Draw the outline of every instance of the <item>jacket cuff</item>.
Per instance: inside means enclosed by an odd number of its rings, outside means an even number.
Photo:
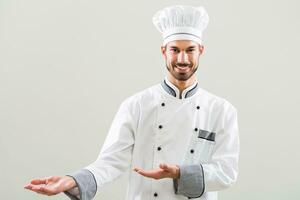
[[[189,199],[194,198],[198,198],[202,196],[204,192],[205,189],[204,176],[203,168],[201,164],[197,164],[193,165],[183,165],[179,166],[180,170],[180,178],[178,179],[173,179],[173,184],[175,192],[175,194],[178,194],[183,195],[189,198]]]
[[[74,173],[68,175],[66,175],[71,177],[75,180],[76,184],[77,187],[70,190],[64,192],[67,196],[71,198],[71,200],[79,200],[77,199],[84,200],[92,200],[94,197],[97,191],[97,184],[94,176],[89,170],[85,169],[82,169]],[[74,191],[78,189],[78,192]]]
[[[80,194],[78,188],[79,187],[74,187],[76,188],[73,188],[69,190],[64,192],[71,200],[80,200]]]

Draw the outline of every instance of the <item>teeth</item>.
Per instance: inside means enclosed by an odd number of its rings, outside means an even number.
[[[188,68],[189,67],[176,67],[182,70],[184,70]]]
[[[188,67],[181,67],[177,66],[177,68],[184,69]]]

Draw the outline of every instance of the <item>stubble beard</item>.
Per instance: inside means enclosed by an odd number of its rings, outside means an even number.
[[[174,78],[179,81],[186,81],[190,79],[197,70],[198,68],[198,64],[190,71],[186,73],[179,73],[175,71],[176,65],[177,64],[171,63],[172,70],[169,68],[167,64],[166,63],[166,67],[167,69]],[[193,66],[187,66],[191,68]]]

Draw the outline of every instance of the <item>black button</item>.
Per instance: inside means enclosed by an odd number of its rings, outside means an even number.
[[[200,108],[200,106],[195,107],[199,110]]]
[[[157,197],[159,195],[156,193],[154,193],[154,196]]]
[[[162,129],[164,127],[161,125],[159,125],[159,129]]]
[[[161,149],[161,147],[158,147],[157,150],[160,151]]]
[[[194,153],[194,150],[192,149],[189,151],[192,153]]]
[[[193,129],[197,132],[198,130],[198,128]]]
[[[161,106],[165,106],[165,103],[162,103]]]

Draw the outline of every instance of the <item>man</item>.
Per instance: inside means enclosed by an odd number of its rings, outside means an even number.
[[[157,84],[126,99],[121,105],[114,119],[104,144],[96,161],[84,168],[68,176],[55,176],[33,180],[25,188],[46,195],[53,195],[63,192],[72,199],[91,200],[98,190],[121,175],[131,168],[126,200],[140,200],[151,199],[176,200],[196,198],[196,199],[217,200],[217,191],[227,188],[237,180],[239,147],[237,112],[234,106],[224,99],[216,96],[199,87],[195,72],[197,71],[199,57],[203,54],[204,48],[202,44],[202,33],[208,22],[208,15],[203,7],[179,6],[170,6],[156,13],[153,18],[153,23],[163,35],[163,44],[161,48],[162,54],[166,61],[167,75],[161,84]]]

